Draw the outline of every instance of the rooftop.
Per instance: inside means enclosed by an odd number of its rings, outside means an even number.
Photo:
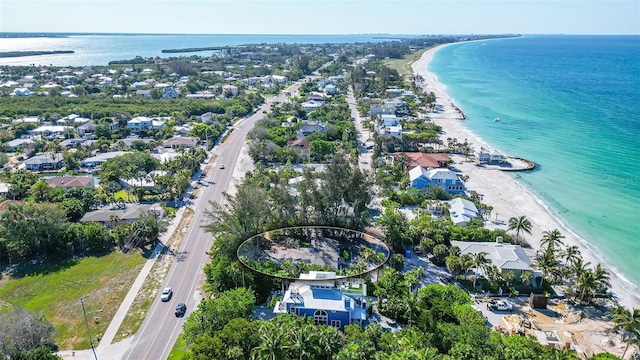
[[[451,241],[451,245],[459,247],[461,251],[461,255],[466,254],[477,254],[481,252],[487,253],[486,258],[492,261],[492,263],[502,269],[513,270],[532,270],[531,264],[532,264],[531,260],[524,252],[521,246],[496,242],[471,242]]]

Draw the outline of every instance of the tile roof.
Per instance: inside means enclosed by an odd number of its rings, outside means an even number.
[[[433,168],[446,167],[450,160],[448,155],[443,153],[432,153],[410,152],[399,152],[393,154],[394,158],[399,158],[397,157],[403,156],[407,157],[407,169],[412,169],[418,166],[422,166],[424,168]]]

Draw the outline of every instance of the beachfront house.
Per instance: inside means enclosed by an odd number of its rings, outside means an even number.
[[[477,152],[476,156],[478,160],[481,164],[499,164],[507,162],[507,157],[504,155],[495,151],[491,151],[483,147]]]
[[[517,279],[523,271],[533,271],[531,259],[525,253],[523,249],[520,245],[515,245],[502,243],[502,238],[498,237],[495,242],[473,242],[451,241],[451,246],[457,246],[460,250],[460,255],[469,254],[477,254],[483,252],[487,254],[486,258],[499,268],[501,272],[506,271],[512,271]],[[479,275],[485,275],[481,269]]]
[[[404,169],[408,171],[418,166],[422,166],[424,168],[447,168],[450,160],[447,154],[441,153],[433,153],[411,152],[400,152],[392,154],[394,163],[401,160],[398,159],[404,158]]]
[[[273,313],[291,313],[300,316],[312,317],[315,325],[328,325],[343,331],[345,325],[356,324],[364,325],[367,321],[366,301],[357,297],[343,293],[336,286],[335,273],[330,272],[311,271],[307,274],[301,274],[300,279],[291,284],[281,300],[276,303]]]
[[[423,189],[428,186],[438,186],[444,189],[448,193],[453,195],[460,194],[464,194],[465,190],[464,184],[461,180],[459,175],[449,169],[437,168],[426,168],[418,166],[409,171],[409,176],[411,183],[411,187],[418,189]]]
[[[450,204],[449,210],[450,218],[454,225],[459,226],[466,226],[467,223],[473,219],[479,217],[480,213],[477,208],[473,202],[462,198],[456,198],[447,202]]]

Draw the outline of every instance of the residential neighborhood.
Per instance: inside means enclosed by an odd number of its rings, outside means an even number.
[[[319,358],[351,359],[396,358],[480,358],[462,355],[478,345],[502,360],[503,349],[522,348],[526,355],[514,358],[544,358],[567,350],[589,359],[597,354],[575,333],[561,341],[563,331],[542,320],[553,311],[567,321],[592,308],[612,308],[606,270],[581,261],[577,249],[563,243],[560,229],[545,229],[540,250],[527,243],[533,227],[525,215],[501,219],[475,185],[485,179],[470,171],[520,171],[530,169],[498,151],[450,136],[434,118],[445,111],[443,101],[425,87],[424,78],[402,71],[402,62],[432,46],[468,38],[431,38],[363,44],[252,44],[210,50],[211,56],[156,57],[114,61],[107,66],[38,66],[0,68],[0,264],[5,267],[0,284],[24,281],[19,272],[61,263],[60,273],[101,261],[99,279],[82,289],[68,290],[51,306],[66,316],[44,312],[59,357],[67,359],[114,356],[122,358],[172,357],[236,359]],[[79,302],[85,312],[85,300],[93,321],[65,314]],[[25,301],[7,285],[0,295],[19,306]],[[376,238],[382,245],[361,241],[366,237]],[[73,327],[73,335],[58,330]],[[115,296],[98,297],[116,290]]]

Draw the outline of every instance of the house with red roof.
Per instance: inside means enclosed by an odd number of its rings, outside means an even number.
[[[398,152],[393,154],[394,162],[400,157],[404,157],[407,159],[405,165],[406,172],[418,166],[420,166],[426,169],[431,168],[447,168],[450,160],[448,155],[443,153],[432,153],[410,152]]]
[[[308,140],[304,139],[299,139],[295,140],[289,140],[286,145],[285,148],[291,148],[296,149],[302,159],[309,159],[310,157],[310,143]]]

